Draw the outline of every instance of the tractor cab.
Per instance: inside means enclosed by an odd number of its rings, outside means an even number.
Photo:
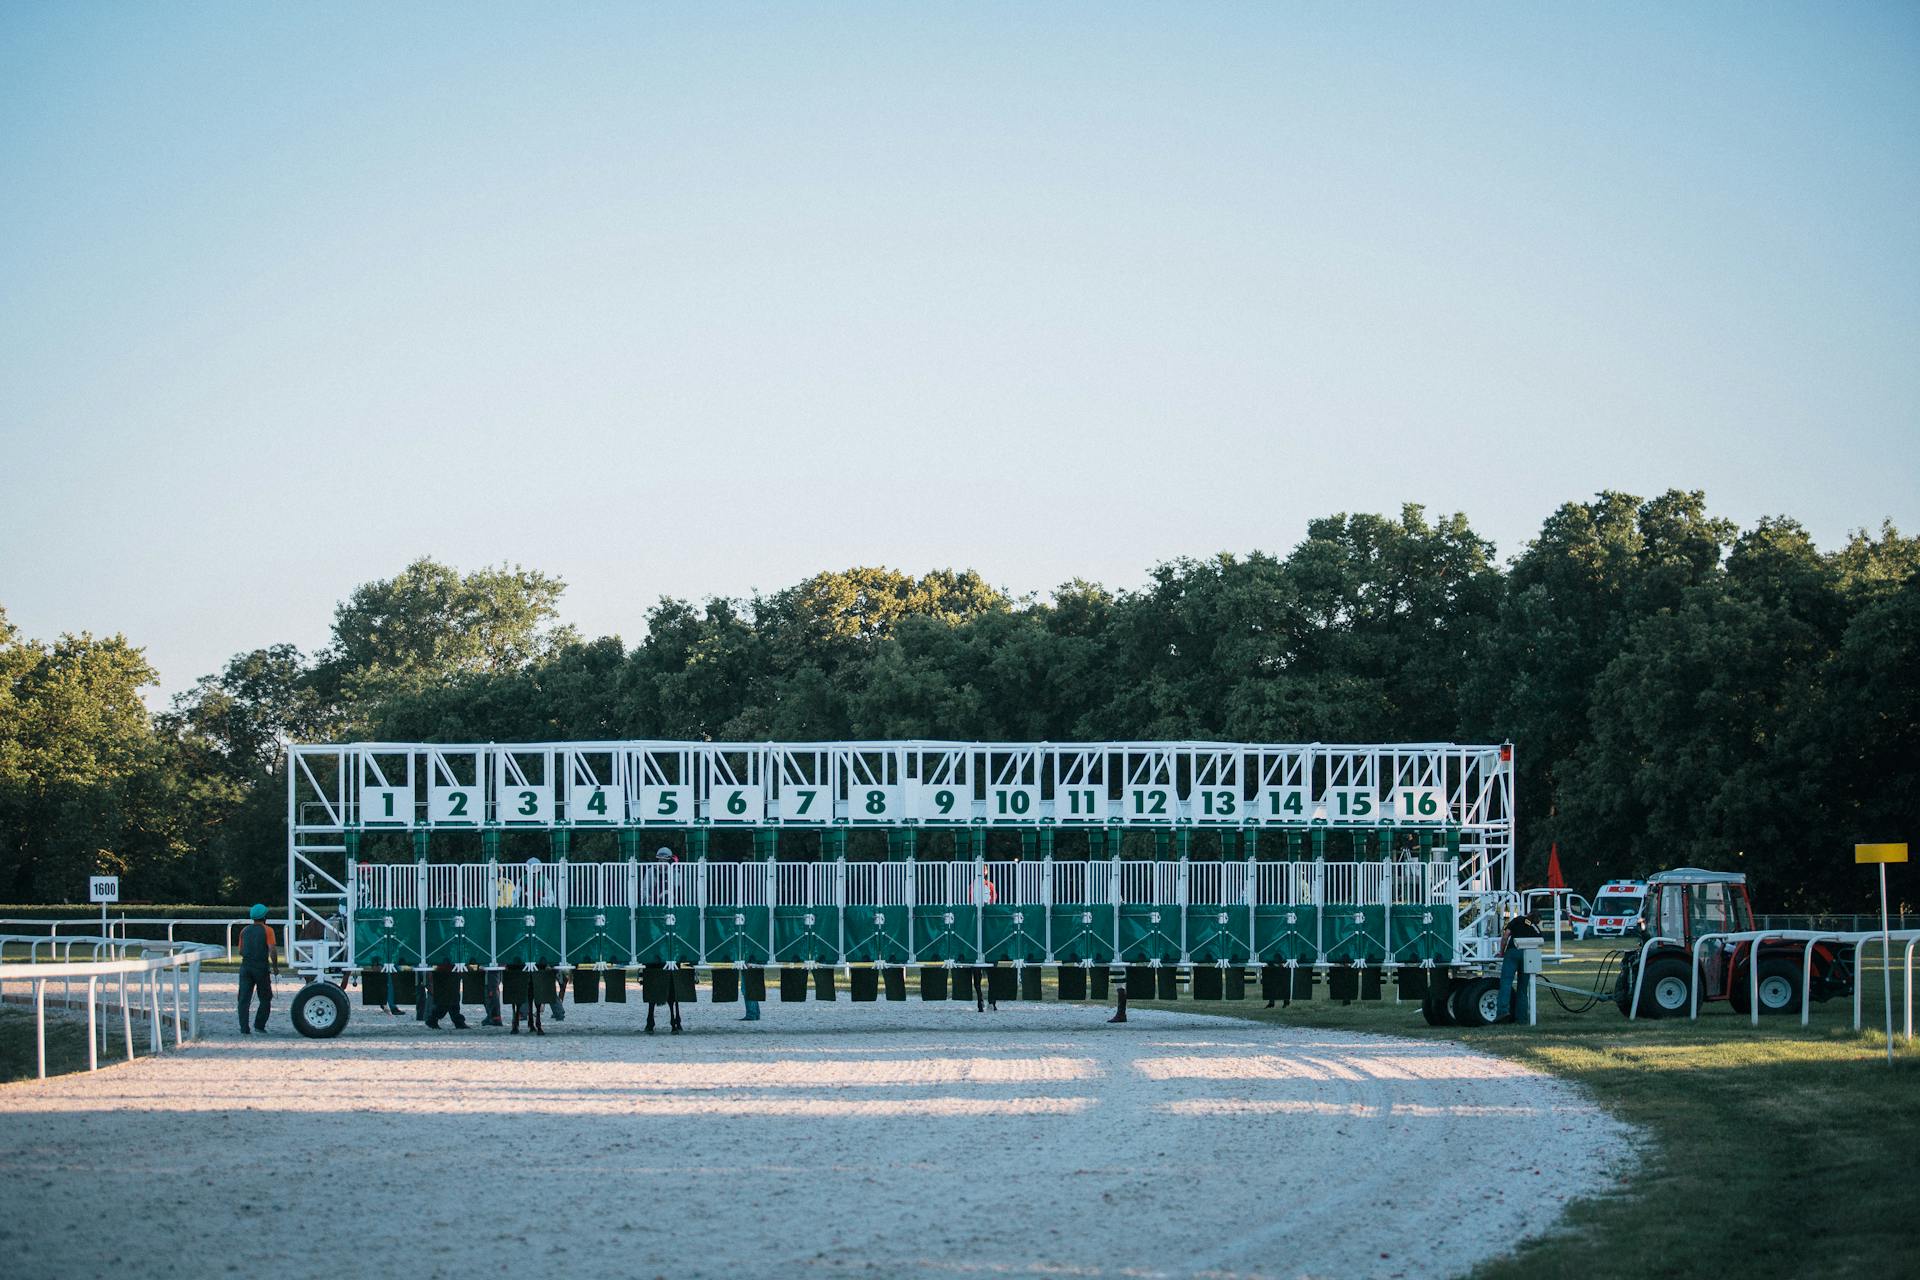
[[[1754,927],[1745,874],[1680,867],[1654,876],[1649,882],[1646,899],[1646,928],[1650,937],[1676,939],[1689,954],[1695,942],[1704,935],[1748,931]],[[1732,944],[1724,942],[1710,946],[1701,966],[1702,996],[1708,1000],[1726,996],[1725,986],[1729,965],[1713,962],[1713,951],[1731,951]]]

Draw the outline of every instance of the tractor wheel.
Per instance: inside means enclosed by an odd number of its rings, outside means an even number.
[[[337,1037],[348,1023],[351,1006],[345,993],[330,982],[317,981],[306,984],[294,997],[290,1012],[291,1025],[303,1036],[319,1039]]]
[[[1454,986],[1449,979],[1442,977],[1433,981],[1422,1001],[1422,1014],[1428,1025],[1438,1027],[1455,1025],[1449,1001]]]
[[[1648,964],[1642,985],[1638,1016],[1643,1019],[1654,1019],[1684,1015],[1689,1008],[1691,989],[1688,962],[1676,956],[1665,956],[1652,959]],[[1631,999],[1631,987],[1629,983],[1627,997]]]
[[[1494,1023],[1497,1013],[1499,981],[1495,978],[1483,977],[1455,985],[1449,1007],[1455,1024],[1466,1027],[1483,1027]]]
[[[1773,956],[1760,959],[1758,978],[1760,1012],[1764,1015],[1799,1013],[1802,1005],[1801,972],[1798,964],[1786,957]],[[1736,975],[1729,991],[1729,1001],[1736,1013],[1747,1014],[1751,1012],[1751,975],[1743,968]]]

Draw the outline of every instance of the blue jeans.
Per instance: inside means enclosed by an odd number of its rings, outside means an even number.
[[[760,1002],[752,999],[743,997],[745,1008],[745,1015],[743,1020],[760,1020]]]
[[[1510,1013],[1519,1021],[1527,1021],[1529,1015],[1528,996],[1526,980],[1520,973],[1522,956],[1519,948],[1509,948],[1502,958],[1500,982],[1497,1003],[1497,1017],[1505,1019]]]

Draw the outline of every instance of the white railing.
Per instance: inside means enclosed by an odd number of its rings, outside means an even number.
[[[67,1008],[73,1005],[73,983],[84,979],[88,1029],[88,1070],[97,1070],[105,1036],[99,1022],[102,980],[119,979],[108,991],[108,1005],[118,1004],[127,1060],[134,1060],[133,1008],[137,999],[148,1028],[149,1051],[156,1055],[164,1052],[166,1010],[170,999],[175,1047],[198,1035],[199,976],[202,961],[218,952],[211,944],[168,942],[103,936],[58,938],[71,952],[74,946],[91,946],[94,958],[82,961],[51,959],[39,961],[39,948],[56,940],[37,935],[0,934],[0,957],[9,945],[27,944],[30,956],[26,963],[0,963],[0,1000],[8,983],[23,982],[30,988],[36,1023],[37,1078],[46,1079],[46,1017],[48,984],[59,981]],[[137,948],[142,952],[137,958],[127,954]]]

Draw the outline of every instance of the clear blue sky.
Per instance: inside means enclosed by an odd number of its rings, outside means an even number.
[[[1311,516],[1342,510],[1461,509],[1508,555],[1555,505],[1603,489],[1703,488],[1727,516],[1796,515],[1826,544],[1885,518],[1920,528],[1920,7],[1912,4],[703,6],[161,5],[16,3],[0,6],[0,602],[29,634],[126,631],[177,690],[239,650],[279,640],[321,644],[337,599],[424,552],[464,567],[515,561],[566,577],[570,621],[637,640],[654,599],[777,589],[821,568],[972,566],[1017,593],[1079,575],[1132,587],[1162,558],[1292,546]]]

